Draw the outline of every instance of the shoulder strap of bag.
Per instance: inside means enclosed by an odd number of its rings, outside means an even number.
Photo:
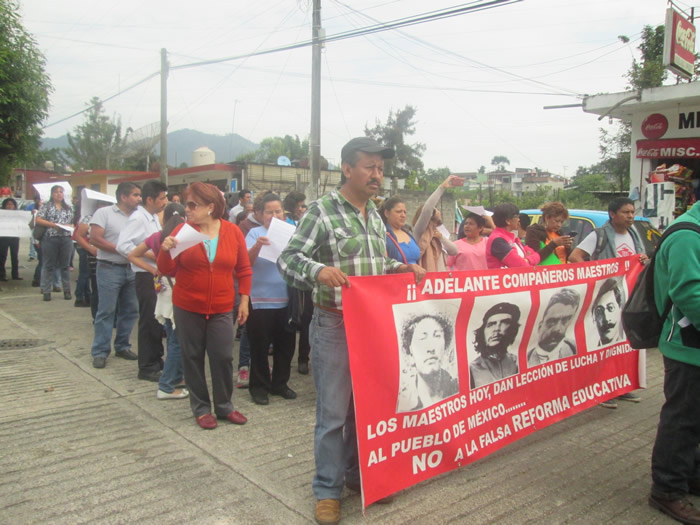
[[[408,264],[407,259],[404,253],[396,239],[390,234],[387,231],[387,236],[394,244],[399,251],[403,260],[404,264]]]

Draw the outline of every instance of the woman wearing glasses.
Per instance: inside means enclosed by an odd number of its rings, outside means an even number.
[[[166,275],[177,274],[172,296],[175,322],[182,352],[186,384],[190,393],[190,404],[197,422],[202,429],[216,429],[218,417],[242,426],[247,420],[240,412],[234,410],[232,402],[233,384],[233,341],[234,274],[238,280],[241,297],[237,320],[241,325],[248,319],[248,299],[251,287],[252,275],[244,238],[238,227],[221,219],[225,209],[225,201],[219,189],[210,184],[195,181],[185,192],[187,224],[206,236],[206,240],[184,251],[173,258],[169,251],[177,245],[176,235],[185,225],[178,226],[163,242],[157,259],[159,272]],[[209,359],[213,394],[213,414],[204,368],[205,354]]]

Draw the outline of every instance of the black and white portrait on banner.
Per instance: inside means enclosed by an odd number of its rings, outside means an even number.
[[[393,312],[399,346],[400,377],[396,411],[400,413],[418,410],[431,406],[459,392],[459,384],[455,342],[455,323],[462,299],[444,299],[394,305]]]
[[[605,279],[596,283],[589,311],[585,318],[585,332],[589,351],[600,349],[620,342],[626,339],[621,320],[622,309],[627,299],[627,290],[624,276]]]
[[[563,288],[546,289],[540,290],[539,311],[527,348],[526,361],[529,368],[575,355],[577,354],[574,330],[586,292],[586,285],[576,285]]]
[[[504,378],[515,375],[519,372],[518,357],[518,344],[524,327],[531,302],[529,291],[476,298],[467,329],[467,348],[470,376],[470,388],[477,388]]]

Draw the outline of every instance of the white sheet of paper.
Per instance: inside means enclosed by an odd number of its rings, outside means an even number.
[[[31,219],[31,212],[27,211],[13,210],[0,210],[0,237],[10,237],[29,238],[33,235],[28,224]]]
[[[64,199],[68,204],[72,204],[72,188],[69,182],[61,181],[60,182],[46,183],[41,183],[33,184],[34,187],[39,194],[41,198],[43,204],[50,200],[51,196],[51,187],[58,185],[64,188]]]
[[[441,234],[444,238],[450,240],[451,236],[450,232],[447,229],[444,224],[441,224],[441,225],[437,227],[437,229]]]
[[[463,207],[468,211],[474,213],[481,216],[492,216],[493,214],[494,213],[487,210],[482,206],[465,206],[467,207]]]
[[[202,242],[208,238],[207,236],[199,232],[186,223],[185,223],[181,229],[175,237],[178,242],[177,246],[171,249],[170,253],[172,259],[184,251]]]
[[[81,218],[87,216],[93,215],[97,208],[98,202],[102,201],[104,202],[115,203],[117,202],[116,198],[109,195],[86,188],[83,188],[81,192]]]
[[[70,232],[71,234],[72,235],[74,231],[74,227],[70,225],[57,224],[58,227],[65,230],[66,231]]]
[[[276,263],[282,251],[288,244],[296,228],[295,226],[279,219],[273,218],[266,236],[270,241],[271,244],[262,246],[259,253],[259,257],[269,260]]]

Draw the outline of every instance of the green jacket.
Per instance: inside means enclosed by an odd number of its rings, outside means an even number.
[[[659,349],[666,357],[700,367],[700,291],[700,234],[690,230],[683,230],[674,233],[665,240],[656,256],[654,272],[654,293],[657,309],[661,315],[669,298],[673,301],[673,306],[663,328],[659,343]],[[689,221],[700,225],[700,201],[687,212],[678,218],[674,222]]]

